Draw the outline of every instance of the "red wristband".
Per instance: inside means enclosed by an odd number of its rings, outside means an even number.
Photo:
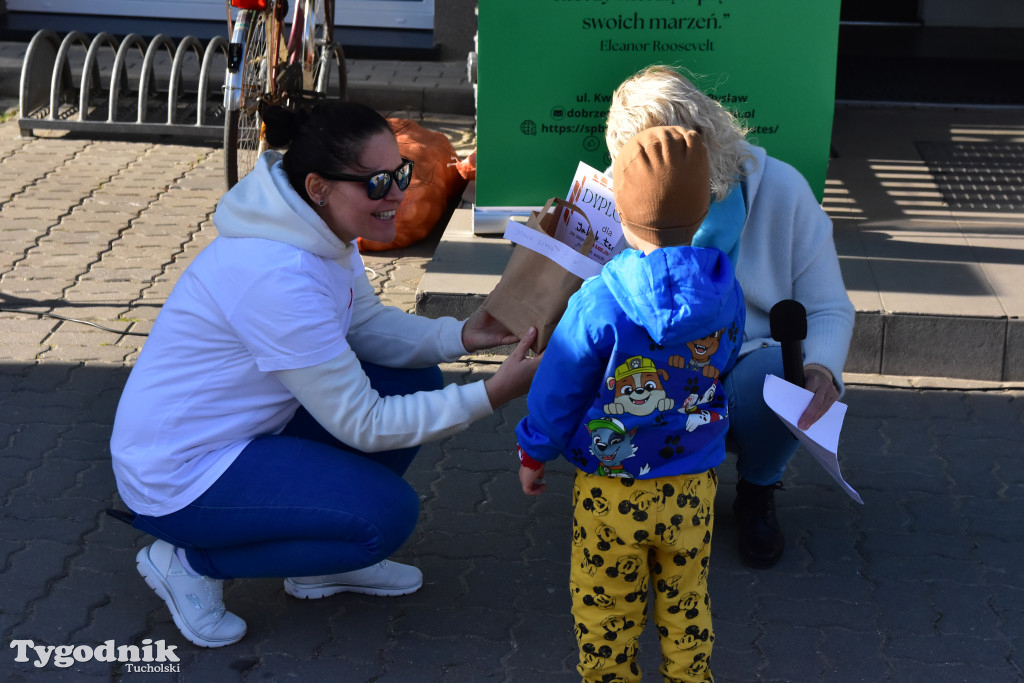
[[[528,454],[517,443],[517,453],[521,464],[530,469],[535,471],[540,470],[543,466],[543,464],[535,460]]]

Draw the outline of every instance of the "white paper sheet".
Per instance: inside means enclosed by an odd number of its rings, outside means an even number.
[[[538,230],[529,227],[514,220],[510,220],[503,237],[514,243],[521,245],[546,257],[557,263],[570,272],[583,279],[587,279],[600,273],[602,265]]]
[[[854,501],[863,504],[861,497],[844,479],[841,473],[837,456],[839,436],[847,409],[846,405],[840,402],[835,402],[826,413],[806,431],[796,426],[800,417],[812,398],[812,392],[772,375],[766,375],[763,392],[765,402],[786,425],[817,461],[833,478]]]

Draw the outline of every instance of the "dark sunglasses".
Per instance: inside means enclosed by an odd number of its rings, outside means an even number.
[[[336,181],[366,182],[367,197],[373,200],[379,200],[384,198],[389,192],[393,181],[400,190],[404,191],[410,185],[414,164],[412,160],[402,157],[403,163],[393,171],[384,170],[376,171],[367,175],[356,175],[340,173],[335,174],[319,173],[323,178]]]

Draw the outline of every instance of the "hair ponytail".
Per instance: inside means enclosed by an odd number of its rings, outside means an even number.
[[[276,148],[287,147],[292,141],[297,133],[302,122],[308,116],[305,112],[293,110],[277,105],[267,105],[261,101],[258,108],[260,118],[265,127],[266,140],[269,147]]]

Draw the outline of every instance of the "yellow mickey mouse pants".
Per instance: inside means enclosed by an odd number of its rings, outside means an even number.
[[[647,621],[648,584],[654,584],[653,610],[663,657],[661,671],[666,681],[713,681],[710,660],[714,638],[707,581],[713,528],[713,507],[718,477],[712,470],[699,474],[640,480],[604,477],[577,471],[573,494],[573,539],[570,582],[573,618],[581,658],[577,668],[584,681],[612,681],[622,683],[641,680],[636,659],[639,637]]]

